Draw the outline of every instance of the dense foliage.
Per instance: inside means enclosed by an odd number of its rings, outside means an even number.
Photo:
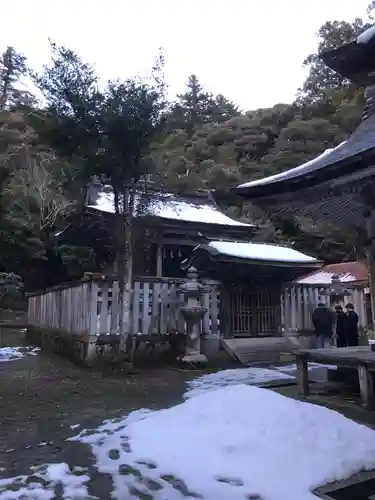
[[[308,76],[291,104],[277,104],[271,108],[244,111],[222,95],[212,95],[203,89],[197,75],[189,75],[184,92],[172,103],[166,103],[162,56],[158,57],[148,79],[131,78],[110,83],[101,91],[94,69],[83,62],[75,52],[51,42],[52,62],[40,75],[27,68],[27,59],[11,47],[6,48],[0,60],[0,272],[21,275],[27,290],[44,287],[61,280],[79,276],[98,265],[98,256],[89,241],[73,246],[53,236],[73,220],[77,221],[83,212],[87,184],[93,175],[111,184],[116,196],[116,210],[119,217],[116,233],[118,249],[125,248],[121,263],[130,255],[131,208],[121,203],[123,196],[150,184],[183,193],[215,189],[223,207],[231,216],[259,223],[265,227],[258,237],[268,241],[283,241],[329,262],[362,258],[364,254],[364,237],[355,231],[344,233],[326,223],[314,224],[309,220],[268,222],[250,204],[241,204],[227,196],[229,188],[241,182],[280,172],[309,160],[345,139],[359,123],[363,107],[363,90],[325,67],[317,53],[353,40],[371,23],[374,6],[370,5],[367,19],[355,19],[353,23],[341,21],[327,21],[318,32],[317,52],[307,56],[304,63],[309,69]],[[26,76],[31,77],[43,96],[43,105],[20,84]]]

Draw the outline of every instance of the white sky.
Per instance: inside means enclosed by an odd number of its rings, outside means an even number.
[[[119,78],[147,72],[152,65],[159,47],[163,48],[165,59],[165,73],[172,97],[184,90],[184,84],[189,74],[196,73],[207,91],[224,94],[246,110],[269,106],[279,102],[290,102],[304,79],[304,72],[301,67],[303,59],[317,48],[316,32],[326,20],[350,20],[357,16],[362,17],[370,0],[316,0],[312,1],[288,0],[100,0],[14,0],[5,2],[1,9],[0,50],[10,44],[28,57],[30,66],[37,70],[49,59],[48,38],[77,51],[85,61],[95,64],[98,73],[103,80]]]

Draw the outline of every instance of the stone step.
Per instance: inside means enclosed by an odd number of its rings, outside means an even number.
[[[247,365],[257,363],[276,363],[280,362],[283,353],[289,352],[297,346],[293,346],[287,338],[279,337],[272,337],[270,338],[258,338],[222,339],[222,346],[231,357],[240,361],[243,365]]]

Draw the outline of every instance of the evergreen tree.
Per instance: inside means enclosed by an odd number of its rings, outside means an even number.
[[[19,53],[12,47],[9,45],[0,57],[0,110],[6,110],[24,104],[29,105],[33,103],[34,99],[30,92],[22,88],[21,78],[27,75],[26,57]]]

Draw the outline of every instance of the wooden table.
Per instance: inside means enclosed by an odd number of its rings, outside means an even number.
[[[297,381],[299,393],[303,395],[309,395],[308,363],[311,362],[322,364],[329,364],[347,368],[356,368],[358,371],[360,389],[362,404],[365,408],[370,409],[374,408],[374,388],[372,374],[375,370],[375,352],[371,351],[370,346],[363,346],[359,347],[332,348],[316,349],[305,349],[294,352],[297,364]]]

